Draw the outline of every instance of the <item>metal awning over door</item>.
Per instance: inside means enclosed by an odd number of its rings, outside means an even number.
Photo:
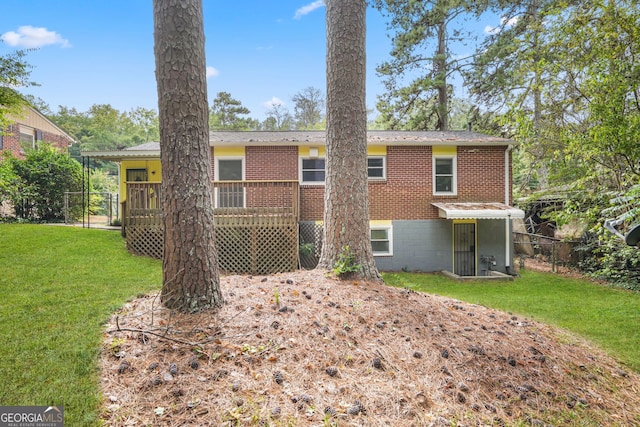
[[[502,203],[459,203],[432,203],[432,205],[438,208],[440,218],[449,219],[520,219],[524,218],[524,211]]]

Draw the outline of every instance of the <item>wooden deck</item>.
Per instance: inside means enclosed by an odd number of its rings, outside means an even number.
[[[211,188],[214,193],[214,212],[218,253],[221,270],[228,272],[263,274],[295,270],[298,266],[299,187],[298,181],[214,181]],[[128,182],[126,200],[122,204],[122,228],[129,250],[134,253],[158,258],[162,258],[163,232],[161,202],[161,183],[143,182]]]

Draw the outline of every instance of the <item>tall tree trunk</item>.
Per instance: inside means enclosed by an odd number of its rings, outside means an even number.
[[[529,12],[533,19],[535,27],[535,31],[533,35],[533,65],[534,73],[533,96],[534,107],[533,116],[533,143],[536,152],[538,168],[538,178],[540,187],[545,190],[549,188],[549,172],[544,159],[546,155],[546,149],[540,135],[543,129],[542,116],[543,103],[542,101],[543,71],[544,65],[541,64],[540,44],[540,36],[543,29],[543,25],[542,18],[539,13],[538,1],[534,0],[529,6]]]
[[[319,264],[321,268],[332,268],[347,250],[354,255],[353,263],[360,266],[355,276],[376,281],[379,277],[373,257],[370,237],[368,192],[365,81],[366,65],[365,42],[366,0],[327,0],[326,5],[327,43],[327,144],[324,226],[324,243]]]
[[[437,33],[438,43],[435,61],[435,66],[437,83],[438,101],[439,130],[443,131],[447,131],[449,126],[448,119],[448,99],[447,76],[447,63],[446,40],[446,15],[443,14],[441,22],[438,23]]]
[[[164,235],[162,302],[168,307],[187,312],[193,312],[220,306],[223,302],[219,284],[219,274],[215,239],[211,181],[212,183],[208,122],[207,88],[205,71],[204,36],[201,0],[153,0],[156,75],[158,94],[162,174],[162,200]]]

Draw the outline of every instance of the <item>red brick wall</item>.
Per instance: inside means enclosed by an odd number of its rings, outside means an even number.
[[[13,155],[19,158],[24,158],[20,154],[20,148],[18,126],[16,125],[10,125],[6,130],[3,136],[3,150],[10,151],[14,154]]]
[[[298,147],[294,146],[255,146],[251,147],[247,147],[245,153],[246,157],[245,162],[246,176],[246,180],[298,180]]]
[[[56,135],[48,132],[43,132],[43,142],[51,144],[53,147],[57,148],[60,152],[68,153],[69,146],[70,142],[67,138],[60,135]]]
[[[458,201],[463,202],[504,202],[504,159],[505,147],[458,147]]]
[[[19,141],[19,129],[18,125],[10,125],[3,136],[3,150],[10,150],[16,158],[24,158]],[[64,153],[68,153],[69,145],[71,142],[67,137],[42,131],[42,141],[36,141],[36,143],[47,143],[51,145],[55,148]],[[34,132],[34,139],[35,137],[35,130]]]
[[[504,157],[505,147],[457,147],[457,196],[433,196],[432,163],[432,150],[430,146],[388,146],[387,151],[387,179],[383,181],[370,181],[369,186],[370,208],[370,220],[421,220],[438,218],[438,210],[430,204],[436,202],[504,202]],[[263,147],[246,147],[246,180],[297,180],[299,163],[297,147],[265,146]],[[322,220],[324,207],[324,185],[300,185],[300,216],[303,221]]]
[[[426,219],[426,214],[432,191],[432,151],[430,146],[388,146],[387,151],[387,182],[370,182],[369,187],[370,211],[370,219],[374,220],[413,219]]]

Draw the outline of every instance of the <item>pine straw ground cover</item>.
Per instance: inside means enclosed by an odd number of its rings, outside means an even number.
[[[161,308],[156,294],[131,301],[112,317],[106,329],[101,359],[104,424],[112,426],[145,425],[170,426],[194,425],[201,426],[356,426],[599,425],[640,426],[640,374],[622,368],[607,355],[566,332],[502,312],[441,297],[370,283],[337,280],[320,271],[301,271],[265,277],[223,276],[221,287],[227,303],[216,313],[185,315]]]

